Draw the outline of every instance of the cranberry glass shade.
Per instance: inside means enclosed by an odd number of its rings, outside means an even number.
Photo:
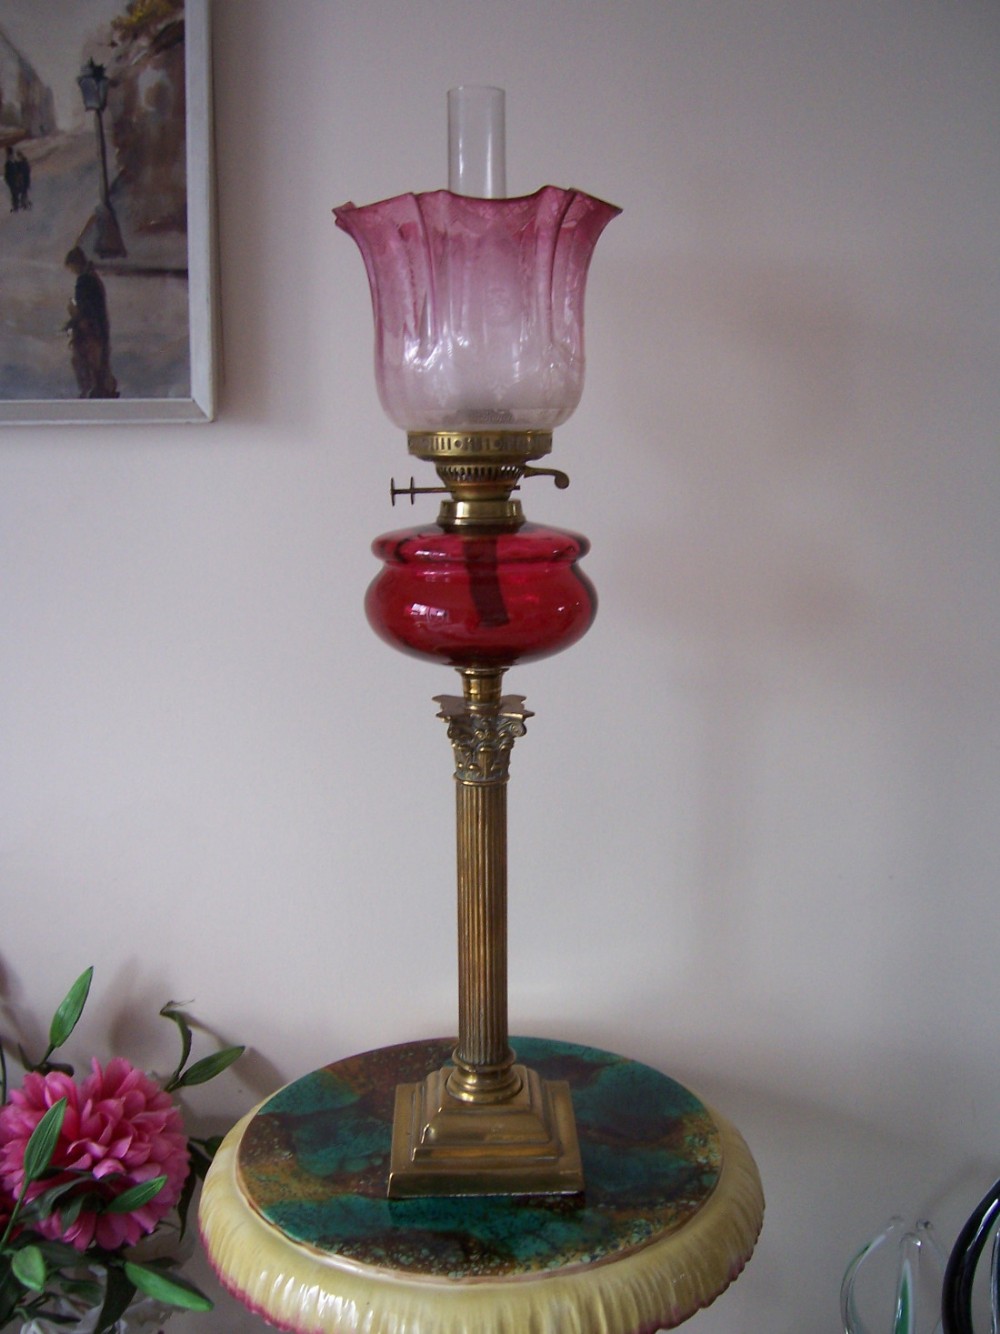
[[[366,264],[374,309],[376,382],[384,410],[397,425],[408,431],[507,429],[550,431],[569,416],[581,398],[584,372],[583,312],[586,275],[597,239],[620,209],[581,192],[548,185],[529,197],[484,200],[443,191],[398,196],[360,208],[349,203],[334,210],[337,224],[357,242]]]
[[[506,666],[550,655],[576,642],[592,624],[597,604],[595,589],[575,564],[590,549],[586,538],[554,528],[526,524],[516,531],[489,535],[471,535],[447,531],[438,526],[387,533],[373,542],[373,550],[386,566],[368,588],[365,607],[370,624],[383,639],[399,649],[456,666]]]

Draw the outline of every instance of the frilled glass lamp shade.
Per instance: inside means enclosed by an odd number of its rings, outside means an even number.
[[[376,383],[382,404],[389,417],[406,431],[549,431],[566,420],[580,401],[584,372],[583,310],[586,275],[598,236],[620,209],[576,190],[546,186],[530,196],[510,199],[473,198],[446,191],[402,195],[360,208],[349,203],[335,210],[337,224],[353,237],[364,256],[374,307]]]

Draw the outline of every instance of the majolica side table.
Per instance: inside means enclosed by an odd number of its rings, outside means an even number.
[[[569,1081],[587,1187],[584,1196],[476,1196],[395,1200],[386,1199],[395,1085],[421,1079],[448,1061],[454,1041],[433,1040],[379,1049],[326,1066],[284,1087],[236,1126],[225,1140],[205,1183],[199,1219],[209,1256],[225,1287],[274,1326],[301,1334],[648,1334],[679,1325],[717,1296],[738,1275],[752,1252],[763,1218],[763,1198],[756,1166],[740,1134],[684,1087],[641,1063],[603,1051],[540,1039],[513,1039],[518,1055],[548,1079]]]

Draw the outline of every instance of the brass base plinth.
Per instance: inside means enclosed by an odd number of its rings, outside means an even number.
[[[476,1103],[457,1098],[448,1090],[449,1068],[435,1070],[421,1082],[399,1084],[396,1093],[388,1191],[389,1199],[442,1195],[577,1194],[583,1190],[583,1173],[569,1086],[565,1081],[543,1081],[535,1071],[516,1064],[511,1072],[520,1081],[516,1093],[500,1102]]]

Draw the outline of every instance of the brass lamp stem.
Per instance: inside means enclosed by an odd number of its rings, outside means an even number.
[[[468,1102],[495,1102],[514,1095],[521,1085],[508,1039],[507,994],[507,788],[510,752],[517,737],[524,735],[527,712],[522,696],[500,696],[503,667],[493,668],[462,668],[463,697],[437,696],[455,755],[458,913],[459,999],[459,1037],[447,1086],[453,1096]]]
[[[459,1033],[451,1064],[431,1072],[423,1081],[397,1085],[388,1189],[389,1198],[475,1194],[573,1194],[583,1190],[582,1166],[568,1082],[542,1080],[536,1071],[516,1062],[509,1044],[507,1005],[507,787],[510,753],[531,714],[520,695],[501,695],[503,666],[462,667],[463,695],[436,697],[452,745],[455,762],[458,893]]]

